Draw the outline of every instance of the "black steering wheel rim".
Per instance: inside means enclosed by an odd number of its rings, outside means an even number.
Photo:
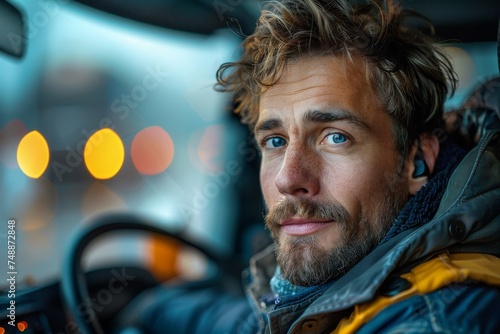
[[[82,256],[87,246],[98,237],[109,232],[120,230],[131,230],[147,232],[172,238],[177,240],[200,251],[211,260],[218,264],[224,263],[221,257],[190,241],[177,233],[171,232],[153,225],[145,219],[129,214],[115,214],[101,217],[92,222],[89,226],[80,232],[72,242],[69,251],[66,256],[63,263],[61,284],[62,296],[67,312],[76,324],[81,332],[87,334],[104,334],[102,327],[96,315],[85,320],[78,310],[85,305],[85,300],[89,299],[89,293],[87,287],[83,270],[81,264]]]

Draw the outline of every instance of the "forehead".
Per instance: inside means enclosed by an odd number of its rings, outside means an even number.
[[[367,75],[367,67],[364,61],[359,58],[345,59],[339,56],[317,56],[300,59],[287,65],[279,81],[262,94],[260,102],[259,115],[259,120],[269,114],[275,115],[290,109],[294,111],[307,110],[314,108],[337,108],[353,112],[364,118],[373,116],[372,110],[380,110],[381,106]]]

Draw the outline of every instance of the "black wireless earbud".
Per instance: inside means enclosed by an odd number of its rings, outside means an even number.
[[[419,148],[414,159],[414,163],[415,167],[414,171],[412,175],[413,178],[416,178],[424,176],[429,176],[430,172],[428,167],[423,156],[423,153],[420,147]]]

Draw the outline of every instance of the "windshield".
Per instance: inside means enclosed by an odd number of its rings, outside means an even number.
[[[1,56],[0,61],[2,152],[0,182],[2,197],[1,216],[5,223],[1,235],[6,241],[8,219],[16,220],[18,282],[41,282],[59,275],[63,254],[76,228],[101,214],[113,212],[127,212],[152,216],[168,228],[189,230],[190,234],[205,241],[217,249],[225,251],[232,232],[230,226],[221,224],[231,219],[234,212],[230,192],[220,190],[229,185],[224,176],[234,177],[238,171],[238,158],[224,155],[235,143],[228,139],[227,119],[229,104],[225,96],[214,91],[215,71],[221,63],[232,59],[240,38],[229,30],[222,30],[208,36],[157,28],[103,13],[75,4],[48,3],[17,1],[16,5],[27,14],[29,30],[26,55],[21,61]],[[100,261],[117,255],[140,261],[142,243],[121,241],[119,248],[109,239],[96,252]],[[111,152],[122,148],[123,153],[113,157],[102,167],[85,158],[85,154],[99,149],[100,142],[109,142]],[[29,175],[44,159],[43,140],[48,147],[48,163],[42,175]],[[21,139],[33,131],[38,131],[41,144],[35,139],[18,150]],[[2,260],[0,267],[6,273],[6,263]],[[238,141],[238,133],[229,136]],[[110,128],[112,133],[98,132]]]

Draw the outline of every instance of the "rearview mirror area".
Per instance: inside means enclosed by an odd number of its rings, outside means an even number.
[[[22,58],[25,52],[26,47],[25,40],[23,37],[23,15],[17,8],[5,0],[0,0],[0,51],[8,54],[16,58]]]

